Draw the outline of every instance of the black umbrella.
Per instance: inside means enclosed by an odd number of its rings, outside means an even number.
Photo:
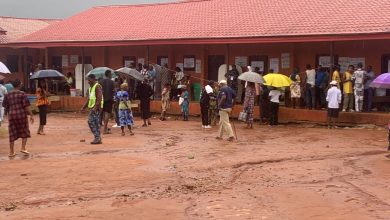
[[[51,78],[61,78],[65,77],[64,75],[56,70],[51,70],[52,69],[48,70],[40,70],[34,73],[30,78],[30,79],[34,79]]]

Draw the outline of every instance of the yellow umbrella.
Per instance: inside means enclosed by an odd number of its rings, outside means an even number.
[[[292,80],[288,77],[282,74],[276,73],[271,73],[269,74],[268,74],[263,77],[265,81],[264,85],[269,86],[280,88],[281,87],[287,87],[291,85],[292,84]]]

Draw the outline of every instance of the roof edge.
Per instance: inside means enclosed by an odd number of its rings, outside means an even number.
[[[311,35],[301,36],[281,36],[269,37],[223,38],[211,38],[175,39],[153,40],[144,40],[122,41],[62,41],[40,42],[17,42],[4,44],[0,44],[0,47],[31,47],[35,48],[58,47],[83,47],[106,46],[115,46],[158,45],[163,45],[202,44],[239,44],[262,43],[286,43],[319,42],[328,42],[363,40],[383,40],[390,39],[390,32],[386,33],[362,34],[336,35],[319,35],[315,36]]]
[[[0,18],[13,19],[28,20],[33,20],[48,21],[61,21],[64,19],[48,18],[35,18],[21,17],[5,16],[0,16]]]
[[[91,8],[112,8],[119,7],[117,8],[126,7],[145,7],[156,6],[167,5],[192,3],[196,2],[200,2],[215,1],[213,0],[184,0],[180,1],[164,2],[158,3],[154,3],[136,4],[127,4],[109,5],[95,6]]]

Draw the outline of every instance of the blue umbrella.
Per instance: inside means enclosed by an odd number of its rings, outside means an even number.
[[[117,77],[114,70],[110,68],[106,67],[97,67],[90,71],[87,75],[88,77],[91,74],[95,75],[96,79],[104,78],[105,76],[105,74],[106,70],[110,70],[112,74],[112,77],[115,78]]]
[[[34,79],[51,78],[61,78],[65,77],[64,75],[56,70],[48,69],[50,70],[40,70],[34,73],[30,78],[30,79]]]

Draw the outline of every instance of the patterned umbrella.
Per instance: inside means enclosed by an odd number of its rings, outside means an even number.
[[[65,77],[64,75],[56,70],[52,70],[51,69],[47,70],[40,70],[34,73],[30,78],[30,79],[34,79],[51,78],[61,78]]]
[[[390,73],[384,73],[380,75],[370,84],[370,87],[381,88],[390,89]]]
[[[271,73],[264,76],[265,81],[264,85],[269,86],[280,88],[283,87],[287,87],[291,85],[292,84],[292,80],[288,77],[282,74],[276,73]]]
[[[126,74],[136,80],[141,81],[144,79],[143,75],[138,71],[134,69],[126,67],[122,67],[124,68],[117,69],[116,72],[118,73],[122,73]]]
[[[6,65],[1,62],[0,63],[0,73],[9,73],[7,74],[12,73],[10,71],[6,66]]]

